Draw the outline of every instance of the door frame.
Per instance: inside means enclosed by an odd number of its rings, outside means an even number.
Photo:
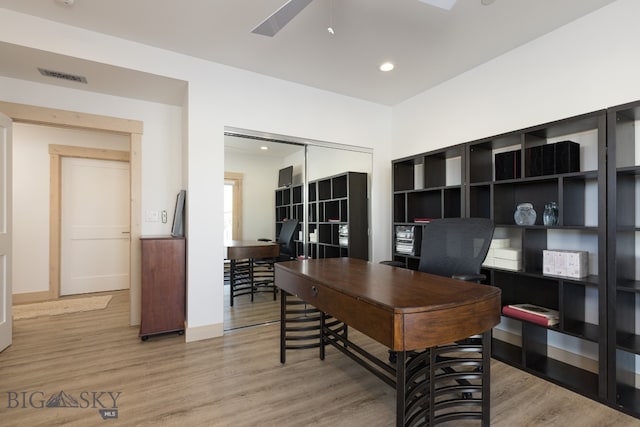
[[[130,189],[130,325],[140,325],[141,289],[141,249],[138,243],[141,235],[141,158],[143,125],[142,121],[63,110],[0,101],[0,111],[7,115],[16,123],[27,123],[48,126],[111,132],[124,135],[129,137]],[[57,291],[59,294],[59,272],[57,276]],[[59,214],[56,222],[59,230]],[[59,256],[59,244],[55,249]],[[53,210],[50,221],[54,221]],[[50,271],[50,282],[53,275]],[[103,151],[116,151],[114,150],[99,150]],[[52,169],[56,167],[52,162]],[[52,243],[50,241],[50,252]]]
[[[242,193],[243,173],[228,172],[224,172],[224,182],[233,182],[233,211],[234,213],[232,219],[232,239],[237,240],[242,240]]]
[[[70,146],[51,144],[49,145],[50,165],[50,235],[49,290],[50,299],[59,298],[61,289],[61,248],[62,244],[61,237],[62,208],[61,203],[62,191],[62,158],[79,158],[99,160],[109,160],[130,163],[130,153],[126,151],[90,148],[77,146]]]

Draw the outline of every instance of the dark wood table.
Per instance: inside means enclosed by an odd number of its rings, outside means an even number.
[[[489,425],[489,407],[490,329],[500,322],[500,289],[494,287],[348,258],[330,258],[276,263],[275,274],[276,285],[282,289],[282,315],[281,352],[285,351],[284,343],[286,332],[285,306],[287,293],[296,296],[322,312],[320,331],[320,358],[324,358],[326,344],[332,345],[396,388],[397,402],[397,425],[431,425],[456,419],[480,419],[483,425]],[[342,330],[325,326],[325,314],[336,318],[389,348],[397,358],[393,363],[386,363],[354,344]],[[474,405],[480,410],[474,411],[467,409]],[[285,355],[281,353],[281,362],[285,361]],[[451,392],[461,397],[450,397]]]
[[[250,293],[252,302],[255,290],[254,281],[254,261],[258,259],[274,259],[278,257],[280,252],[280,247],[276,242],[271,242],[248,240],[232,240],[225,242],[226,252],[226,259],[230,260],[230,270],[229,274],[230,288],[230,305],[234,306],[234,297]],[[239,279],[243,276],[246,280]],[[275,297],[275,287],[274,289],[274,299]]]

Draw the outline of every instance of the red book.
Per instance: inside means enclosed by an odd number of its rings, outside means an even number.
[[[523,306],[527,309],[521,309],[516,305],[505,306],[502,311],[504,315],[528,321],[545,327],[555,325],[559,323],[559,317],[556,311],[528,304]],[[536,313],[536,309],[540,309],[540,311]],[[531,307],[535,307],[532,311]]]
[[[414,222],[419,223],[427,223],[431,222],[432,219],[430,218],[414,218]]]

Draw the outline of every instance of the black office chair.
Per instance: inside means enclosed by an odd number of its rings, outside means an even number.
[[[294,259],[296,258],[296,251],[294,239],[295,238],[295,234],[298,230],[299,221],[296,219],[289,219],[283,223],[282,227],[278,236],[277,241],[280,246],[280,255],[277,261],[284,261]]]
[[[253,286],[252,293],[259,292],[272,292],[274,301],[277,295],[277,288],[275,285],[275,280],[274,263],[277,262],[290,260],[296,258],[296,254],[294,238],[300,222],[296,219],[290,219],[282,223],[282,227],[278,236],[277,241],[280,247],[280,255],[276,258],[264,258],[254,260],[253,267]],[[270,239],[260,238],[259,241],[271,241]]]
[[[418,269],[423,272],[449,277],[461,280],[479,282],[486,278],[481,272],[481,266],[487,254],[494,231],[494,224],[492,220],[483,218],[447,218],[433,220],[423,226],[420,257]],[[443,374],[436,376],[434,381],[435,399],[434,410],[445,411],[453,406],[472,407],[483,407],[488,405],[487,389],[483,389],[483,383],[489,383],[488,370],[491,356],[483,351],[483,343],[485,350],[490,348],[490,331],[486,333],[432,349],[435,354],[435,365],[433,369]],[[470,418],[481,419],[482,410],[463,412],[462,418]],[[443,415],[443,419],[458,419],[458,414]],[[392,352],[389,359],[393,359]]]
[[[484,218],[444,218],[433,220],[423,227],[420,257],[418,269],[420,271],[461,280],[479,282],[486,278],[480,272],[483,263],[488,251],[494,231],[494,225],[492,220]]]

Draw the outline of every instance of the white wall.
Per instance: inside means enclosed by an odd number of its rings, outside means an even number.
[[[329,147],[311,146],[308,149],[308,180],[311,181],[343,173],[347,171],[356,172],[362,172],[370,174],[372,169],[372,155],[369,153],[334,149]]]
[[[225,152],[225,172],[234,172],[243,174],[242,193],[242,219],[242,240],[256,240],[260,238],[266,238],[275,239],[275,195],[274,191],[277,186],[279,168],[283,167],[282,159],[271,157],[262,157],[236,153]]]
[[[220,202],[223,198],[224,126],[329,142],[373,148],[375,154],[373,192],[379,199],[373,201],[373,259],[383,259],[390,249],[389,166],[389,145],[391,133],[390,108],[197,59],[1,9],[0,14],[0,41],[178,79],[189,83],[183,111],[174,107],[160,107],[120,98],[85,93],[81,95],[72,90],[45,87],[42,92],[32,84],[0,79],[0,97],[6,101],[143,120],[145,128],[143,139],[143,210],[169,205],[171,211],[176,192],[183,183],[187,189],[188,282],[187,287],[187,342],[222,334],[223,312],[222,263],[211,262],[223,258],[223,209]],[[183,119],[182,126],[173,126],[174,113]],[[158,149],[159,163],[148,154]],[[183,151],[185,170],[181,169]]]
[[[637,19],[640,14],[640,2],[633,0],[619,0],[593,13],[425,92],[393,108],[393,159],[442,147],[453,145],[556,120],[640,99],[637,71],[640,66],[640,51],[637,47],[640,31]]]
[[[636,43],[640,38],[640,27],[637,21],[640,16],[640,3],[636,0],[619,0],[602,9],[448,81],[393,108],[393,137],[392,158],[398,158],[569,117],[640,99],[640,86],[637,72],[640,68],[640,51]],[[582,354],[589,358],[597,358],[597,350],[592,345],[582,348],[569,337],[552,334],[550,344],[562,349]],[[592,320],[598,317],[591,313]]]

